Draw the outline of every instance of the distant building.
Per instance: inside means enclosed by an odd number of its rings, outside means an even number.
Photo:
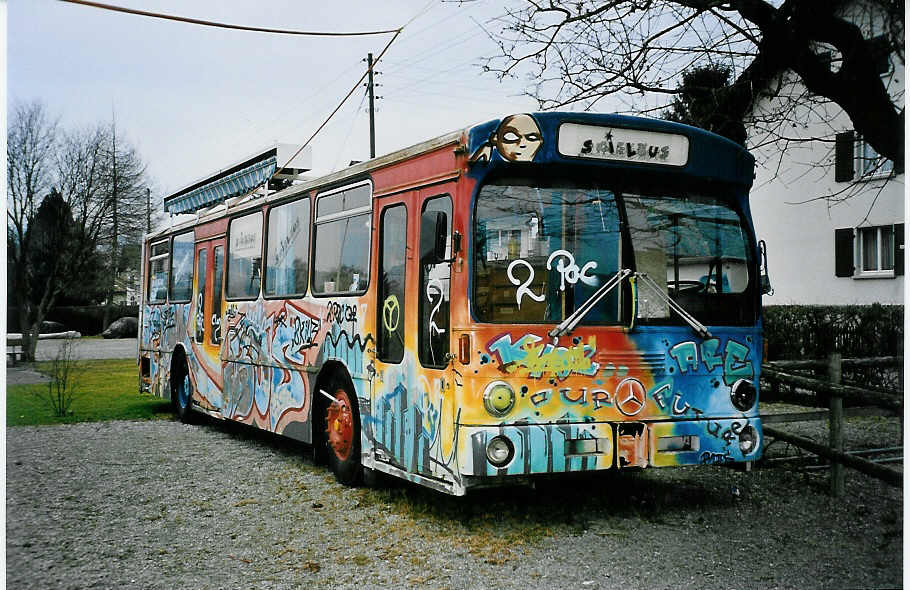
[[[137,305],[139,298],[139,276],[136,270],[130,269],[119,273],[115,279],[113,295],[113,303],[120,305]]]
[[[749,129],[750,149],[756,157],[756,176],[750,200],[757,236],[767,242],[769,270],[774,294],[763,298],[764,304],[902,304],[904,299],[904,255],[905,183],[903,171],[895,171],[892,162],[882,159],[852,128],[850,119],[837,105],[809,95],[795,74],[785,74],[779,98],[765,99],[755,106],[751,115],[759,122],[780,108],[794,105],[784,133],[769,132],[767,123],[757,123]],[[892,97],[903,107],[904,67],[899,57],[883,52],[877,67]],[[867,38],[874,38],[881,26],[868,8],[858,3],[852,7],[851,19],[860,26]],[[831,68],[839,67],[839,57],[832,47],[818,46],[818,53],[830,57]],[[815,138],[804,143],[797,140]]]

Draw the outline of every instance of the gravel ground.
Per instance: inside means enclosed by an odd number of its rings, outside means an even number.
[[[323,588],[397,588],[418,585],[433,588],[888,588],[902,586],[902,491],[847,470],[847,496],[840,501],[828,498],[826,473],[764,468],[745,471],[721,467],[659,469],[540,483],[536,489],[518,488],[477,491],[465,498],[452,498],[396,482],[378,490],[344,488],[323,468],[312,464],[304,447],[233,425],[210,423],[190,427],[174,421],[94,423],[47,427],[19,427],[7,429],[7,584],[9,588]],[[884,439],[900,434],[898,420],[872,420],[869,432]],[[860,423],[851,420],[848,433]]]

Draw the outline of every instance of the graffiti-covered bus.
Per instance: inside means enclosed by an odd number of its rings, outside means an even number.
[[[475,487],[530,482],[537,476],[601,470],[748,462],[758,459],[763,445],[757,392],[761,362],[761,249],[755,238],[748,201],[755,160],[741,146],[704,130],[665,121],[604,114],[547,112],[513,115],[470,127],[318,178],[304,180],[272,193],[255,193],[197,212],[196,219],[146,237],[139,350],[140,389],[171,400],[179,417],[188,421],[201,414],[242,423],[307,443],[328,462],[339,481],[352,485],[381,472],[457,496]]]

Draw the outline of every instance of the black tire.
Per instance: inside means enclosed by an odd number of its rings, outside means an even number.
[[[354,486],[362,482],[362,471],[360,459],[361,446],[360,441],[360,421],[357,400],[351,386],[338,379],[334,379],[328,391],[337,401],[324,404],[325,441],[329,465],[337,480],[344,485]]]
[[[384,489],[388,487],[389,483],[389,478],[385,473],[371,468],[363,467],[362,470],[362,484],[366,487],[372,489]]]
[[[192,396],[193,390],[192,385],[185,362],[185,360],[177,366],[177,373],[172,374],[171,391],[171,398],[175,413],[180,421],[186,424],[190,424],[194,423],[195,414],[192,409]]]

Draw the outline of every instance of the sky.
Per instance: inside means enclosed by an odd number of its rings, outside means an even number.
[[[7,20],[7,105],[40,100],[64,130],[115,122],[119,133],[136,148],[147,165],[154,192],[164,197],[277,141],[303,144],[363,74],[367,52],[378,55],[393,35],[336,38],[291,36],[221,29],[114,12],[52,0],[9,0]],[[376,146],[378,156],[477,123],[512,113],[538,110],[534,101],[522,95],[526,86],[520,79],[501,83],[495,75],[481,73],[480,60],[496,51],[483,27],[499,30],[494,19],[519,0],[472,1],[388,0],[377,1],[245,0],[104,0],[114,5],[199,19],[252,26],[311,31],[354,31],[392,29],[409,23],[377,67]],[[327,173],[369,156],[369,130],[364,87],[359,89],[311,144],[314,173]]]

